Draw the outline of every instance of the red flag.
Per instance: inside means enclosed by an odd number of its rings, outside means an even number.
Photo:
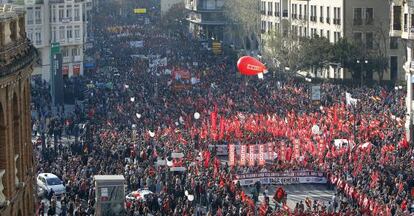
[[[210,157],[211,153],[210,154],[209,150],[205,150],[203,155],[204,165],[205,168],[208,168],[209,166]]]
[[[266,216],[267,211],[268,207],[266,203],[267,202],[262,202],[262,203],[259,208],[259,216]]]
[[[225,128],[225,121],[224,117],[221,116],[220,120],[220,124],[219,139],[222,140],[223,140],[224,136]]]
[[[402,149],[407,149],[409,146],[408,142],[405,136],[401,142],[400,140],[399,147]]]

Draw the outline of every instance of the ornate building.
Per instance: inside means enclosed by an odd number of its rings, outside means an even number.
[[[26,38],[25,27],[25,14],[22,10],[5,5],[0,5],[0,216],[27,216],[34,215],[34,178],[35,174],[33,166],[31,137],[30,92],[30,79],[32,70],[32,66],[37,57],[37,53],[35,49]]]

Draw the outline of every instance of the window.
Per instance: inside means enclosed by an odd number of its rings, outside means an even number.
[[[334,32],[334,41],[335,43],[338,42],[341,36],[340,32]]]
[[[35,35],[35,43],[38,45],[42,44],[41,43],[41,33],[40,32],[36,32]]]
[[[72,27],[67,27],[67,32],[66,30],[67,34],[67,37],[69,40],[73,38],[72,31]]]
[[[51,20],[52,22],[56,22],[56,10],[53,8],[52,7],[50,11],[51,15]]]
[[[64,9],[59,9],[59,20],[61,23],[64,17]]]
[[[34,16],[33,9],[31,8],[27,8],[27,24],[29,25],[34,24]]]
[[[74,21],[80,21],[80,9],[79,8],[75,8],[74,11]]]
[[[324,36],[323,31],[323,29],[320,29],[320,37],[323,37]]]
[[[299,26],[299,35],[301,38],[303,34],[302,30],[303,32],[302,26]]]
[[[79,49],[77,48],[72,48],[72,56],[79,56],[80,54]]]
[[[336,25],[340,25],[341,23],[341,15],[340,8],[338,7],[334,7],[334,22],[332,22]]]
[[[354,8],[354,22],[353,20],[354,25],[362,25],[362,8]]]
[[[324,17],[323,14],[323,6],[320,6],[320,22],[323,23],[324,22],[324,18],[322,17]]]
[[[366,18],[365,23],[367,25],[372,25],[373,23],[373,8],[366,8],[365,13],[365,20]]]
[[[270,16],[274,15],[273,14],[273,2],[268,2],[268,13],[266,13]]]
[[[57,32],[56,27],[53,27],[52,32],[52,41],[55,42],[57,41]]]
[[[41,24],[41,10],[40,9],[36,9],[35,12],[35,23],[37,24]]]
[[[330,30],[327,30],[326,33],[326,37],[328,40],[329,42],[330,40]]]
[[[59,29],[59,36],[60,40],[65,40],[65,28],[62,26],[60,26]]]
[[[80,39],[81,38],[80,33],[80,26],[75,26],[74,33],[75,31],[74,35],[75,33],[75,37],[76,39]]]
[[[268,31],[270,32],[273,28],[273,23],[272,22],[268,22]]]
[[[374,37],[372,32],[367,32],[365,36],[366,47],[367,49],[371,49],[375,48],[372,46],[374,46],[373,42],[374,44]]]
[[[299,19],[302,19],[302,5],[299,5]]]
[[[304,5],[304,19],[307,20],[308,19],[307,16],[308,18],[307,9],[307,5]]]
[[[67,48],[63,48],[62,51],[62,56],[64,57],[68,57],[69,56],[69,52]]]
[[[398,49],[398,38],[394,37],[390,37],[390,49]]]
[[[72,8],[67,8],[66,11],[66,19],[67,17],[70,21],[72,18]]]
[[[353,34],[353,38],[356,43],[359,44],[357,43],[361,44],[362,42],[362,33],[360,32],[354,32]]]
[[[329,25],[330,21],[330,7],[328,6],[326,10],[326,21]]]
[[[414,14],[411,14],[411,21],[410,32],[413,33],[414,33]]]
[[[310,21],[314,21],[315,23],[316,19],[316,6],[311,6],[311,14]]]
[[[393,30],[401,30],[401,14],[402,10],[401,6],[393,6]]]
[[[27,38],[28,36],[29,40],[33,42],[33,32],[29,31],[27,33]]]
[[[405,13],[404,16],[404,31],[406,32],[408,29],[408,14]]]

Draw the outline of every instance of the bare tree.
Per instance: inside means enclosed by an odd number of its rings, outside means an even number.
[[[261,17],[259,9],[260,1],[256,0],[226,0],[224,6],[225,10],[225,14],[229,21],[231,26],[229,30],[241,41],[241,44],[245,50],[252,49],[257,49],[260,42],[260,23]],[[251,46],[247,46],[248,43]]]

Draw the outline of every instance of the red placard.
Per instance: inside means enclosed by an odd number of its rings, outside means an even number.
[[[229,144],[229,164],[230,166],[234,166],[235,164],[235,148],[234,144]]]
[[[253,167],[255,164],[255,160],[256,156],[255,151],[255,145],[250,145],[249,148],[249,166]]]
[[[264,153],[265,155],[264,151],[265,147],[262,143],[262,145],[259,145],[259,165],[261,166],[265,165],[265,162]]]
[[[247,146],[245,145],[241,145],[240,154],[240,160],[239,162],[240,166],[244,166],[246,163],[246,156]]]

